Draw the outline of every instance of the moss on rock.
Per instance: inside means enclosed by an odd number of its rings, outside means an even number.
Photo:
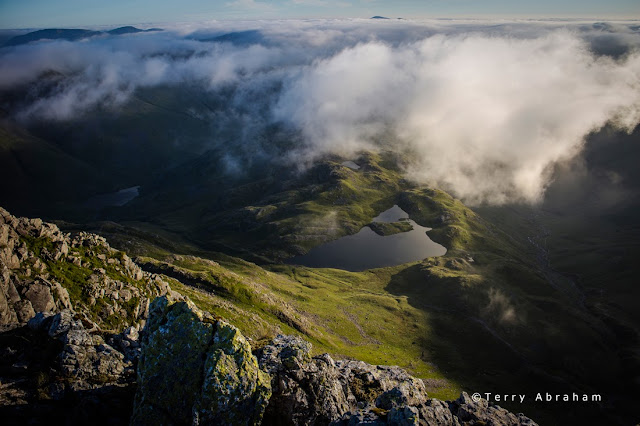
[[[132,425],[151,424],[259,424],[271,394],[270,377],[259,369],[257,361],[251,352],[251,346],[236,328],[222,321],[213,321],[211,315],[198,309],[189,301],[170,304],[166,298],[158,298],[151,305],[149,318],[142,342],[142,352],[138,368],[139,381],[132,421]]]

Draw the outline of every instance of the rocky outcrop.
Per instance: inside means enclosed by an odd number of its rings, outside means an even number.
[[[103,237],[83,232],[74,234],[64,233],[55,225],[43,222],[39,219],[17,218],[0,208],[0,417],[15,419],[18,424],[27,418],[32,424],[49,423],[55,419],[67,424],[101,423],[107,418],[119,423],[127,423],[130,416],[135,389],[137,361],[139,357],[138,331],[144,324],[147,316],[149,301],[161,294],[175,300],[182,299],[157,275],[143,272],[127,255],[110,247]],[[33,415],[39,413],[39,420]]]
[[[497,406],[488,404],[486,400],[475,402],[464,392],[457,401],[447,402],[429,398],[422,380],[414,378],[401,368],[393,366],[377,366],[358,361],[335,361],[327,354],[311,357],[311,344],[297,337],[289,336],[277,336],[272,343],[259,350],[259,360],[261,368],[270,373],[272,378],[272,396],[265,414],[265,423],[283,425],[359,425],[363,424],[384,425],[536,425],[533,421],[522,415],[515,415]]]
[[[66,309],[56,314],[38,313],[24,326],[16,327],[0,333],[0,414],[4,424],[126,424],[129,420],[136,383],[136,366],[139,355],[138,333],[134,326],[117,335],[105,334],[71,310]]]
[[[159,298],[151,305],[149,318],[143,334],[141,356],[138,368],[138,387],[131,425],[162,424],[186,425],[211,424],[240,425],[260,423],[271,393],[269,376],[259,369],[257,359],[252,355],[249,343],[236,328],[200,310],[188,301],[172,304],[165,298]]]
[[[19,323],[24,323],[34,316],[36,312],[52,312],[70,307],[70,300],[68,292],[58,282],[49,280],[49,275],[46,264],[30,250],[25,239],[35,240],[41,238],[45,238],[50,242],[50,246],[56,249],[52,252],[47,250],[44,254],[53,258],[60,258],[62,252],[69,249],[64,244],[65,237],[55,225],[45,224],[40,219],[15,218],[0,207],[0,325]]]
[[[58,356],[56,369],[60,380],[50,388],[51,397],[59,398],[66,392],[76,392],[95,388],[105,384],[114,385],[130,384],[135,382],[135,376],[134,363],[139,355],[139,346],[137,340],[137,332],[135,328],[128,328],[125,333],[115,336],[109,336],[106,341],[104,336],[86,329],[81,319],[70,310],[65,310],[54,315],[39,313],[27,323],[28,327],[62,343],[62,349]]]
[[[138,385],[132,425],[159,424],[252,424],[299,425],[536,425],[524,415],[515,415],[484,400],[475,403],[465,392],[457,401],[447,402],[429,398],[423,381],[394,366],[377,366],[354,360],[334,360],[327,354],[311,357],[311,343],[294,336],[278,336],[253,355],[248,343],[236,328],[199,310],[189,302],[170,304],[166,298],[159,298],[152,304],[148,322],[143,332],[141,357],[138,367]]]
[[[118,332],[131,325],[143,322],[146,316],[149,302],[154,298],[171,292],[169,285],[157,275],[144,272],[125,254],[110,247],[103,237],[84,232],[74,234],[64,233],[54,224],[46,223],[39,219],[16,218],[0,207],[0,325],[24,324],[39,312],[53,314],[68,308],[78,312],[103,329]]]

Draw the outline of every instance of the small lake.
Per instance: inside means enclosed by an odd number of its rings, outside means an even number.
[[[367,226],[363,227],[358,233],[340,238],[314,248],[306,254],[288,259],[285,263],[312,267],[336,268],[351,271],[360,271],[368,269],[397,265],[410,262],[423,260],[428,257],[441,256],[446,253],[446,248],[432,241],[425,232],[432,228],[422,227],[409,218],[409,215],[396,205],[372,220],[372,222],[384,222],[391,223],[405,220],[413,226],[413,230],[388,236],[380,236]]]
[[[96,195],[88,199],[84,206],[89,208],[98,210],[107,207],[115,206],[116,207],[122,206],[135,198],[139,195],[139,190],[140,186],[135,186],[133,187],[125,188],[116,192]]]

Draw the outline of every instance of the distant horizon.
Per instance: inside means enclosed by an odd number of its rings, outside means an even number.
[[[236,23],[294,21],[363,21],[374,20],[375,16],[380,16],[394,22],[403,21],[410,23],[426,23],[434,21],[454,21],[502,22],[559,22],[575,23],[584,22],[640,22],[640,17],[618,17],[612,16],[604,17],[592,16],[493,16],[419,17],[410,18],[404,17],[389,17],[380,15],[374,15],[370,17],[324,17],[302,18],[252,18],[220,19],[169,21],[120,22],[99,24],[84,24],[80,23],[64,25],[7,27],[0,26],[0,31],[34,31],[48,29],[113,29],[122,27],[131,26],[142,29],[155,28],[170,30],[186,24],[198,28],[223,23]]]
[[[196,23],[228,21],[273,20],[358,19],[369,19],[374,16],[383,16],[392,19],[402,18],[408,20],[470,19],[537,20],[616,20],[631,21],[640,20],[640,7],[635,0],[613,0],[604,4],[597,0],[541,0],[535,3],[516,2],[503,0],[459,0],[455,2],[400,0],[391,3],[378,0],[275,0],[271,1],[251,0],[232,0],[212,3],[205,0],[184,0],[179,3],[168,0],[140,0],[133,2],[122,0],[114,0],[107,3],[96,0],[32,0],[27,3],[20,0],[1,0],[0,5],[0,30],[30,29],[140,25],[155,25],[179,23]]]

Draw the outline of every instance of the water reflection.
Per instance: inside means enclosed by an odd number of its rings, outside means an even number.
[[[133,186],[135,187],[126,188],[113,193],[101,194],[91,197],[85,204],[86,207],[97,210],[111,206],[122,206],[138,196],[140,186]]]
[[[408,221],[413,227],[412,231],[386,236],[381,236],[372,231],[369,227],[364,227],[356,234],[343,237],[314,248],[309,253],[289,259],[286,263],[314,267],[326,267],[354,271],[360,271],[368,269],[396,265],[421,260],[428,257],[441,256],[446,253],[446,248],[432,241],[425,232],[432,228],[422,227],[409,218],[409,215],[396,205],[378,216],[372,221],[390,223],[400,221]]]

